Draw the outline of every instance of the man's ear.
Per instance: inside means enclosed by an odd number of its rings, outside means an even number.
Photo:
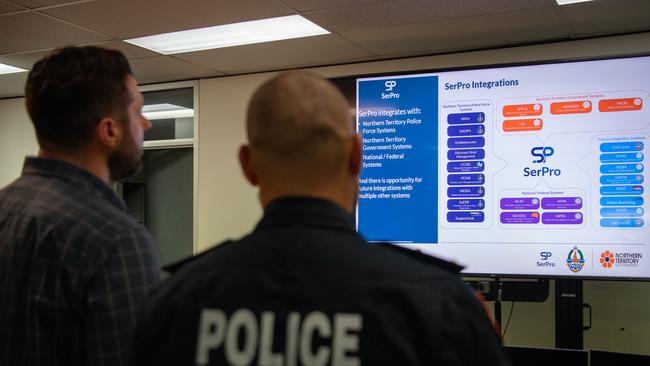
[[[360,134],[356,133],[351,137],[351,144],[349,160],[349,172],[354,176],[358,176],[361,170],[362,154],[362,146]]]
[[[244,175],[250,184],[256,187],[259,183],[258,179],[255,173],[252,165],[251,156],[251,151],[249,145],[241,145],[239,152],[239,159],[241,168]]]
[[[117,149],[120,145],[123,137],[123,127],[120,122],[117,121],[111,117],[104,117],[97,125],[95,131],[97,138],[102,145],[104,147],[109,150],[113,150]]]

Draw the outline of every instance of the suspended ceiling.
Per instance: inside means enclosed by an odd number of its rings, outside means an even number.
[[[650,27],[650,0],[603,0],[560,6],[552,0],[184,0],[0,0],[0,62],[27,69],[52,49],[67,45],[98,45],[122,50],[129,59],[137,79],[142,84],[220,76],[272,70],[376,60],[586,38],[649,31]],[[126,39],[162,33],[293,14],[300,14],[332,33],[327,35],[165,56],[122,42]],[[0,97],[22,96],[26,73],[0,75]]]

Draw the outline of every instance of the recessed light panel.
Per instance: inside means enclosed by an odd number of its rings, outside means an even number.
[[[560,5],[565,5],[569,4],[585,2],[592,1],[594,0],[556,0],[557,4]]]
[[[28,71],[27,70],[20,68],[0,63],[0,74],[6,74],[22,72]]]
[[[143,116],[150,120],[151,120],[194,117],[194,110],[180,106],[168,103],[163,103],[159,104],[147,105],[143,106],[142,111]]]
[[[328,34],[329,32],[308,20],[298,15],[286,16],[252,21],[174,32],[125,40],[126,42],[167,55],[210,49],[230,47],[258,43]]]

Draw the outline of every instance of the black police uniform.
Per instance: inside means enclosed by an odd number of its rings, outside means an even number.
[[[332,202],[315,198],[291,197],[272,202],[254,231],[237,242],[225,243],[191,260],[175,273],[145,304],[136,337],[134,365],[350,365],[508,365],[499,341],[482,306],[458,276],[459,267],[441,260],[387,244],[368,244],[355,232],[352,216]]]

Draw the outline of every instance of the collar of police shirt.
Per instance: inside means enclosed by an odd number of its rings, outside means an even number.
[[[255,228],[254,232],[277,226],[292,225],[310,225],[330,228],[358,234],[356,230],[354,216],[332,201],[320,198],[303,196],[287,196],[275,200],[268,204],[263,216]],[[455,273],[459,272],[464,268],[456,263],[449,262],[433,256],[385,242],[374,242],[368,244],[386,246],[396,251],[427,263],[438,266]],[[163,268],[168,274],[173,274],[195,260],[227,244],[232,244],[233,240],[228,240],[213,248],[205,251],[197,255],[188,257],[168,265]]]

